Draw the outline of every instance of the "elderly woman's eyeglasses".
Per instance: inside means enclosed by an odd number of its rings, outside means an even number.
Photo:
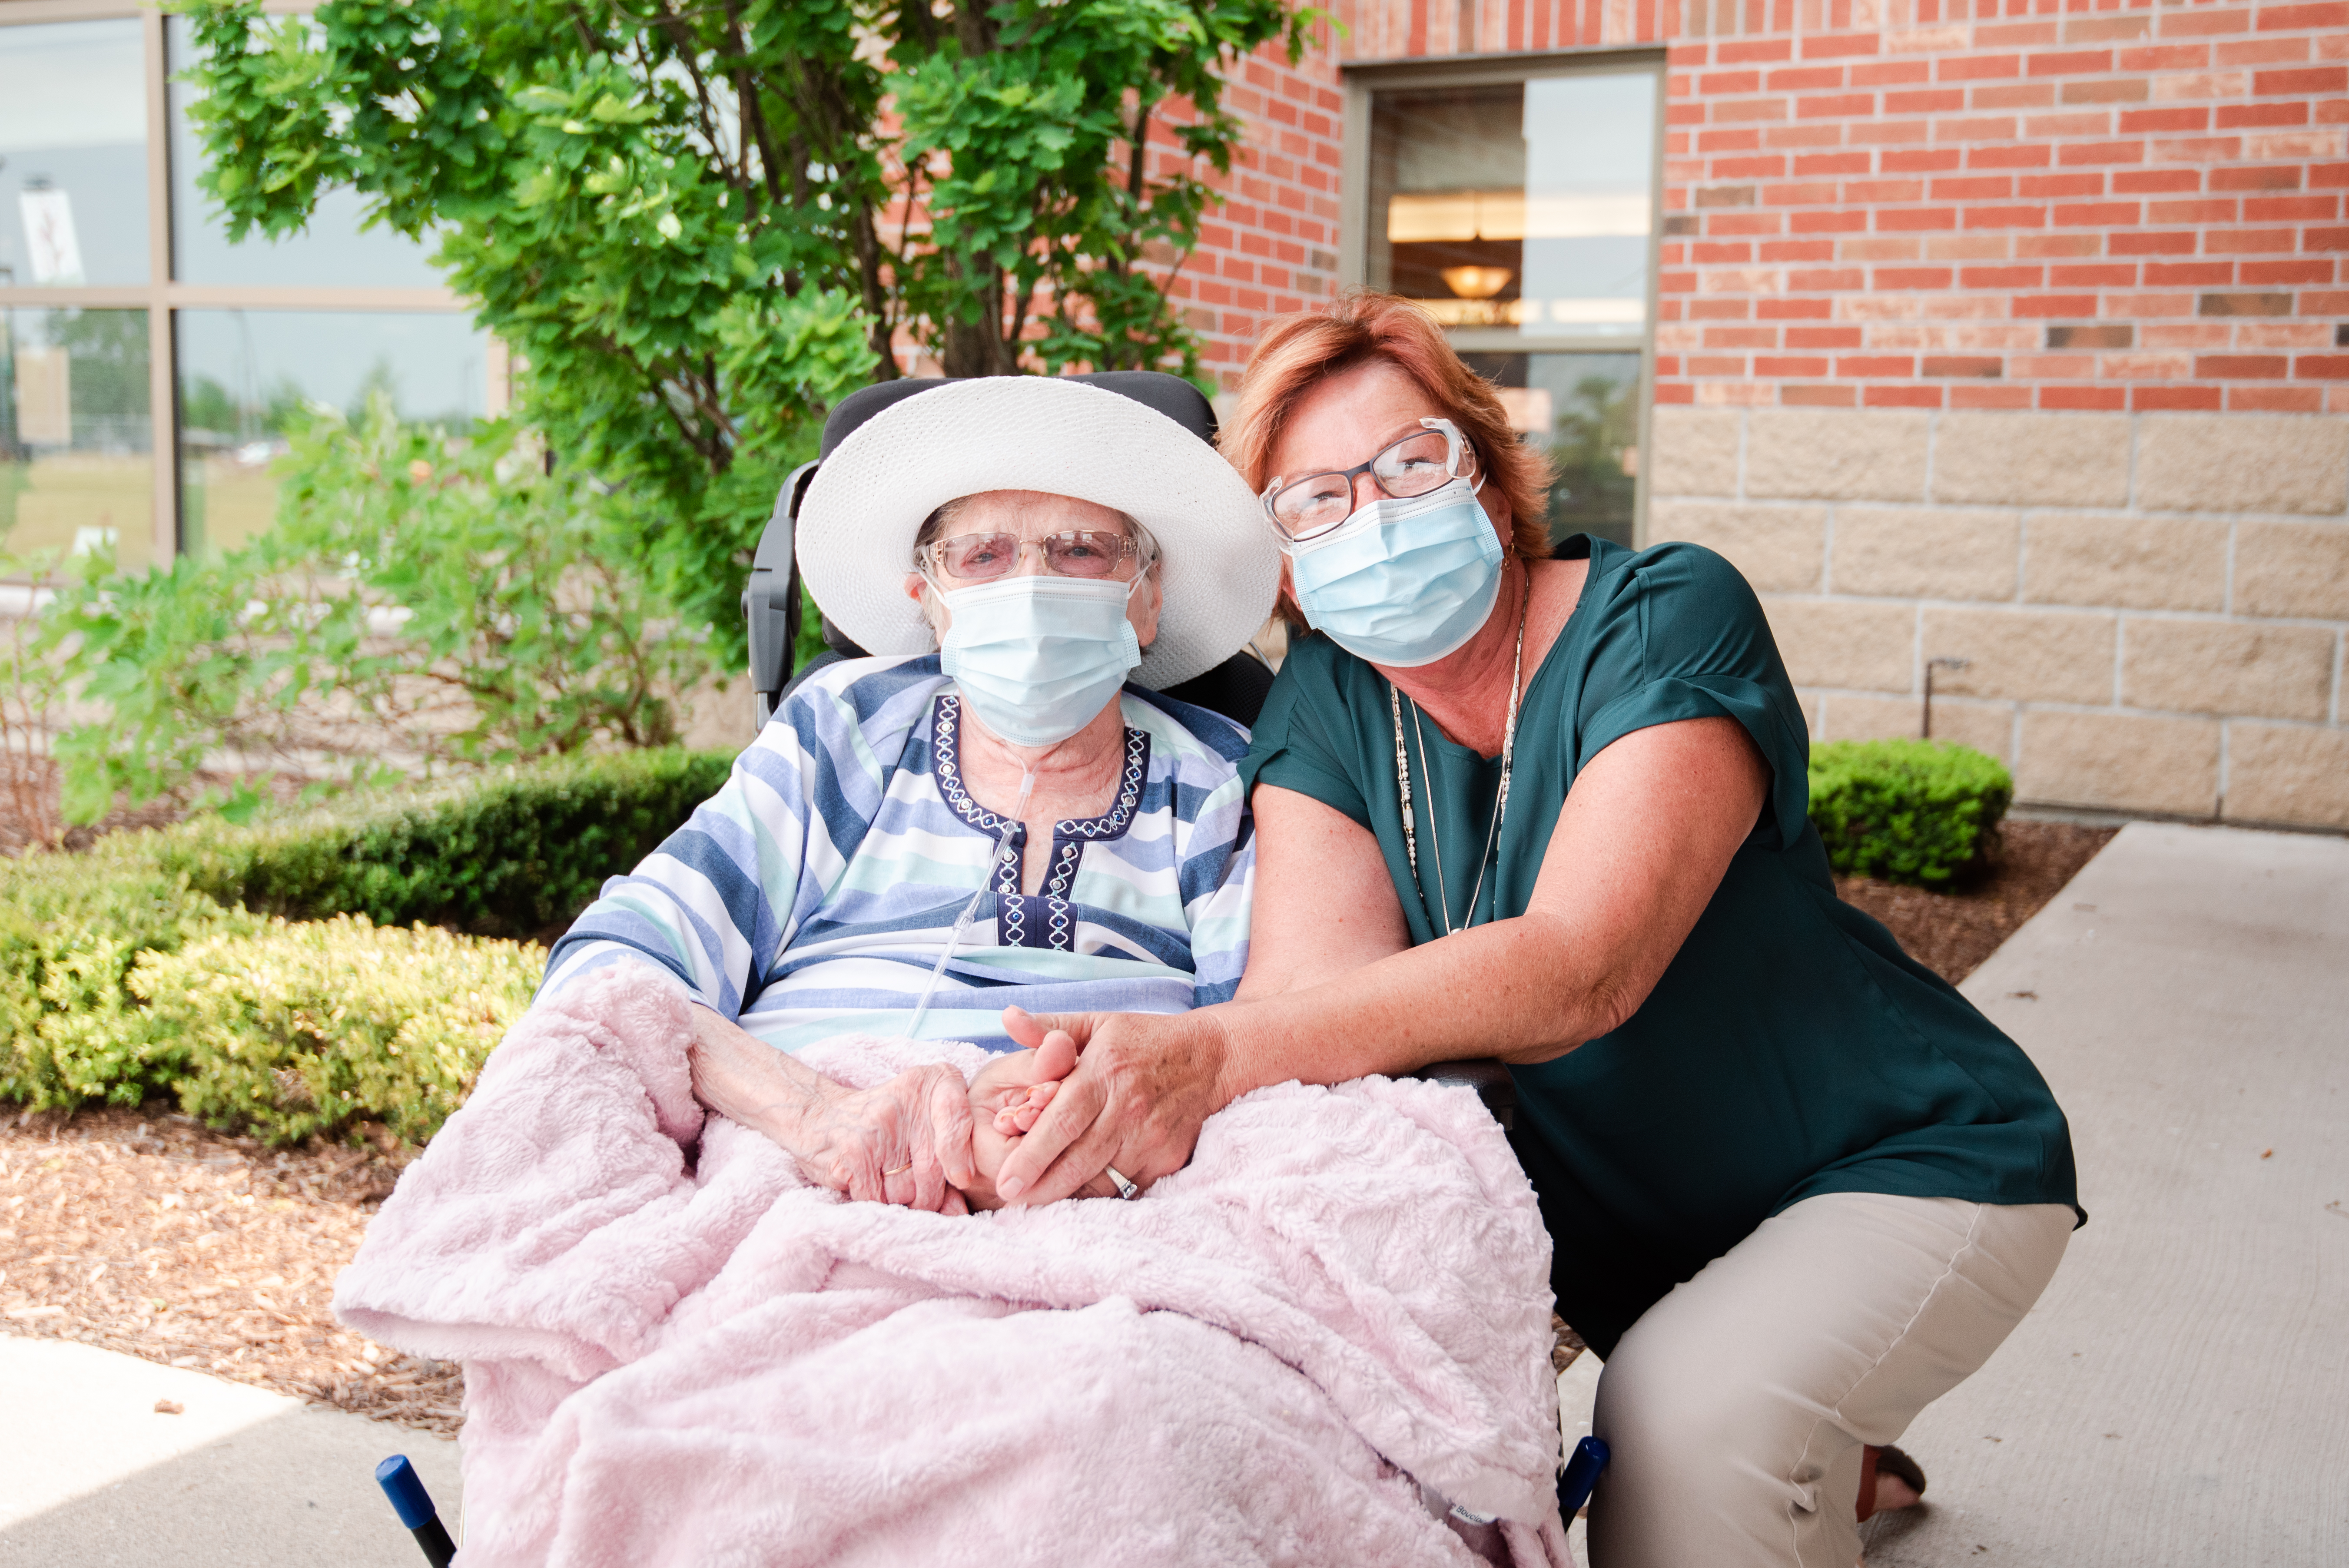
[[[1264,492],[1262,502],[1278,532],[1288,542],[1302,542],[1336,528],[1354,512],[1353,493],[1356,480],[1367,471],[1381,492],[1392,499],[1410,499],[1426,494],[1456,479],[1474,476],[1478,471],[1475,449],[1448,418],[1421,418],[1422,430],[1387,446],[1367,461],[1345,470],[1318,472],[1293,479],[1278,479]]]
[[[1040,550],[1047,572],[1054,575],[1087,579],[1128,580],[1154,555],[1154,550],[1145,542],[1112,531],[1066,531],[1023,542],[1017,534],[1007,531],[962,534],[923,546],[917,553],[923,563],[952,578],[971,582],[998,579],[1014,571],[1024,549]]]

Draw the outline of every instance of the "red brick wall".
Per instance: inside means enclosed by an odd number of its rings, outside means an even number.
[[[1659,401],[1881,407],[2308,411],[2349,408],[2349,354],[2335,352],[2335,319],[2349,312],[2337,269],[2349,241],[2341,209],[2349,170],[2349,4],[2010,9],[1915,0],[1915,24],[1681,41],[1671,47]]]
[[[1229,177],[1214,179],[1229,195],[1177,276],[1174,293],[1189,305],[1189,320],[1206,340],[1206,366],[1227,390],[1236,387],[1256,335],[1268,317],[1323,303],[1338,289],[1343,100],[1339,80],[1340,63],[1508,52],[1610,48],[1659,41],[1661,25],[1679,26],[1679,0],[1339,0],[1325,5],[1340,25],[1319,29],[1318,46],[1292,66],[1282,48],[1268,45],[1245,63],[1227,88],[1226,105],[1252,122],[1250,140]],[[1174,157],[1170,135],[1164,158]]]
[[[1324,48],[1290,64],[1284,50],[1268,46],[1248,58],[1227,82],[1225,104],[1250,122],[1249,139],[1228,175],[1207,174],[1224,196],[1221,207],[1203,224],[1201,242],[1177,272],[1171,289],[1204,341],[1203,367],[1227,390],[1236,387],[1256,334],[1267,318],[1326,302],[1336,290],[1340,236],[1342,98],[1336,59]],[[1181,158],[1170,126],[1154,127],[1161,171],[1178,168]]]
[[[2349,2],[2135,5],[2029,0],[1338,0],[1348,32],[1296,67],[1251,60],[1234,103],[1260,122],[1215,231],[1184,272],[1227,386],[1267,314],[1317,304],[1338,283],[1340,61],[1640,45],[1666,47],[1668,104],[1654,413],[1641,467],[1644,541],[1692,539],[1723,552],[1759,589],[1817,736],[1916,734],[1928,659],[1941,659],[1934,729],[2003,758],[2026,801],[2349,830]]]
[[[1258,125],[1219,213],[1179,284],[1209,342],[1210,366],[1228,382],[1263,316],[1322,299],[1338,280],[1340,60],[1671,42],[1657,372],[1659,402],[1874,407],[2309,411],[2349,409],[2349,346],[2334,341],[2349,303],[2339,263],[2349,246],[2349,0],[2244,6],[2212,4],[2130,7],[1974,0],[1349,0],[1334,8],[1349,30],[1292,68],[1269,48],[1246,64],[1229,101]]]

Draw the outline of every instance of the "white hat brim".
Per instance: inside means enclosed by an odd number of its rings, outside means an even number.
[[[1013,489],[1068,496],[1124,512],[1146,526],[1161,546],[1163,603],[1156,637],[1134,677],[1145,688],[1163,689],[1199,676],[1242,649],[1271,614],[1279,581],[1279,557],[1255,495],[1213,447],[1168,417],[1120,394],[1070,380],[1016,375],[948,382],[890,406],[855,430],[823,462],[804,494],[794,535],[802,575],[826,617],[873,655],[918,655],[936,646],[931,630],[904,586],[921,524],[937,507],[963,496]]]

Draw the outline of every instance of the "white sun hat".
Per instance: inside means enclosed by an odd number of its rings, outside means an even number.
[[[1280,560],[1257,500],[1216,449],[1174,419],[1126,396],[1068,379],[1008,375],[945,382],[896,402],[858,427],[823,461],[801,501],[794,542],[802,578],[832,624],[872,655],[919,655],[936,646],[932,630],[904,587],[921,524],[939,505],[967,495],[1013,490],[1059,494],[1120,511],[1143,523],[1161,547],[1164,603],[1155,639],[1133,678],[1147,689],[1161,690],[1205,673],[1243,648],[1272,613]]]

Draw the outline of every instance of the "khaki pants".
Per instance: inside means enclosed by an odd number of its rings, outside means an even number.
[[[1954,1200],[1847,1192],[1806,1199],[1777,1215],[1648,1310],[1624,1336],[1599,1378],[1593,1428],[1613,1454],[1590,1505],[1589,1553],[1593,1568],[1737,1568],[1749,1563],[1851,1568],[1859,1553],[1855,1514],[1863,1445],[1896,1441],[1918,1411],[1978,1369],[2023,1317],[2055,1273],[2075,1218],[2066,1205],[1992,1206]],[[1933,1455],[1918,1456],[1930,1476]]]

